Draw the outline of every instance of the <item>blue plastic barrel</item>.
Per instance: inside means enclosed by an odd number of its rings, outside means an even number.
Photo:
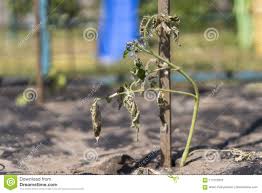
[[[118,61],[122,59],[123,53],[127,42],[138,38],[138,14],[139,0],[102,0],[102,8],[99,26],[98,41],[98,58],[102,63],[107,64],[111,64]]]

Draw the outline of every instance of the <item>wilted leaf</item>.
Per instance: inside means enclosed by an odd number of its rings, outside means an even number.
[[[138,109],[137,105],[134,100],[134,97],[130,94],[124,96],[124,101],[123,99],[124,106],[127,110],[129,113],[132,120],[131,123],[131,127],[136,128],[137,130],[137,134],[139,131],[139,125],[140,111]],[[138,141],[138,136],[137,139]]]
[[[119,95],[118,95],[117,100],[119,106],[118,107],[119,111],[120,110],[123,104],[123,100],[124,96],[123,94]],[[124,87],[121,86],[117,91],[118,94],[121,93],[125,91]]]
[[[92,122],[94,134],[94,135],[97,139],[100,135],[101,131],[101,124],[102,126],[101,120],[102,122],[101,117],[101,113],[100,108],[98,104],[99,99],[97,98],[96,98],[90,109],[91,114],[92,118]]]
[[[146,71],[140,59],[139,58],[135,60],[134,63],[135,64],[132,72],[131,72],[134,76],[134,77],[139,79],[143,81],[145,80],[146,75]]]
[[[126,49],[123,54],[123,58],[126,58],[128,55],[129,51]]]
[[[170,36],[174,38],[177,43],[179,39],[179,31],[178,27],[180,23],[180,18],[176,16],[170,16],[162,14],[159,15],[156,15],[151,17],[151,19],[147,17],[142,20],[140,27],[142,32],[147,31],[147,34],[148,36],[151,32],[155,32],[158,36],[166,37],[166,38],[170,37]],[[147,22],[150,20],[151,21],[149,26]]]

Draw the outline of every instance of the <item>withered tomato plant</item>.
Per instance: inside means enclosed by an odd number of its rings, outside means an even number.
[[[191,124],[186,145],[181,159],[180,166],[184,166],[186,160],[188,155],[197,117],[199,106],[199,91],[196,82],[179,66],[165,59],[153,51],[150,45],[150,41],[155,37],[153,36],[159,37],[164,35],[168,38],[173,38],[177,43],[179,39],[179,30],[178,28],[180,21],[179,17],[175,16],[159,15],[155,15],[143,17],[140,26],[140,39],[127,43],[126,49],[123,54],[124,58],[128,56],[133,59],[133,67],[131,73],[133,78],[131,82],[126,83],[117,90],[116,93],[109,95],[104,98],[96,98],[93,103],[90,110],[91,111],[94,134],[97,140],[99,139],[102,124],[101,113],[99,104],[104,100],[110,103],[115,98],[119,105],[119,109],[123,107],[127,110],[130,115],[131,123],[131,127],[135,128],[136,130],[138,141],[140,112],[135,101],[135,96],[143,94],[147,91],[153,91],[157,93],[157,101],[160,111],[167,107],[167,102],[162,95],[166,92],[183,95],[194,98],[194,107]],[[168,70],[165,72],[173,72],[181,74],[193,87],[194,93],[192,93],[170,89],[164,89],[159,87],[159,70]],[[158,62],[153,63],[146,61],[144,63],[140,57],[142,53],[149,55],[158,61],[164,63],[164,65],[159,66]],[[163,121],[163,119],[159,118]]]

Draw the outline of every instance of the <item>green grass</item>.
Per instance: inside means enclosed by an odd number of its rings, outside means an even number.
[[[180,39],[181,47],[179,47],[174,41],[172,44],[172,61],[178,65],[182,65],[185,69],[195,71],[224,71],[228,70],[237,71],[245,70],[254,71],[262,71],[261,59],[257,58],[252,50],[244,52],[238,49],[236,41],[236,33],[225,31],[219,31],[219,39],[211,42],[205,40],[203,33],[200,33],[182,34]],[[96,59],[96,46],[95,42],[89,42],[84,40],[82,33],[83,29],[79,29],[71,33],[60,30],[52,30],[52,62],[54,67],[60,71],[71,74],[76,73],[80,75],[97,74],[107,74],[124,73],[128,71],[130,67],[130,60],[126,59],[108,68],[99,65]],[[19,45],[27,36],[31,31],[26,31],[20,32],[15,39],[10,38],[6,31],[0,31],[0,44],[1,48],[0,55],[0,76],[33,76],[34,74],[37,60],[36,56],[35,39],[35,35],[31,36],[20,46]],[[146,56],[141,57],[145,60],[150,59]],[[157,44],[155,44],[155,51],[157,51]]]
[[[219,31],[219,39],[211,42],[205,40],[204,35],[200,33],[192,34],[188,34],[182,35],[181,40],[182,46],[179,48],[171,49],[174,51],[172,52],[173,60],[178,64],[182,64],[188,69],[207,71],[211,70],[218,71],[223,71],[230,70],[234,71],[249,70],[253,71],[262,70],[261,59],[257,58],[253,50],[247,51],[242,51],[238,48],[237,43],[236,36],[233,32],[223,31]]]

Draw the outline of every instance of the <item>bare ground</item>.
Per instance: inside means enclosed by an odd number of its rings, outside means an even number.
[[[158,111],[154,102],[145,101],[142,96],[137,100],[142,112],[140,138],[139,142],[135,142],[135,131],[131,128],[128,115],[124,109],[118,111],[115,103],[103,105],[103,128],[100,141],[96,143],[93,135],[89,110],[93,95],[102,95],[111,91],[105,87],[98,88],[91,96],[92,89],[85,85],[79,86],[71,85],[63,94],[59,94],[55,97],[49,97],[44,106],[31,105],[24,107],[17,107],[14,102],[14,98],[18,93],[23,91],[24,87],[12,88],[0,88],[0,173],[37,174],[116,174],[149,173],[147,168],[152,169],[151,173],[186,174],[262,174],[262,94],[261,89],[251,89],[246,85],[228,86],[224,85],[219,88],[214,86],[202,89],[201,97],[200,112],[192,144],[191,153],[185,167],[181,168],[178,165],[186,140],[191,118],[193,102],[189,97],[173,96],[173,131],[172,135],[173,143],[173,168],[169,170],[159,167],[159,126]],[[233,149],[242,150],[241,154],[234,154]]]

